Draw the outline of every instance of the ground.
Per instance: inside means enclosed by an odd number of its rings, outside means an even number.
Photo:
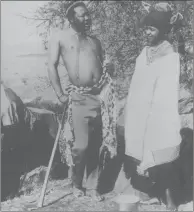
[[[92,201],[92,199],[88,197],[83,197],[78,199],[73,196],[70,181],[68,178],[59,180],[50,179],[48,183],[42,208],[37,207],[42,187],[46,171],[46,167],[40,167],[28,173],[23,182],[23,186],[21,186],[20,191],[21,195],[12,199],[9,199],[1,204],[2,208],[2,211],[27,211],[31,210],[38,211],[116,211],[119,209],[119,205],[115,201],[118,194],[114,191],[104,194],[105,200],[101,202]],[[139,207],[139,211],[165,211],[165,204],[142,205],[142,203]],[[189,205],[182,205],[179,211],[192,211],[193,205],[191,202]]]
[[[35,189],[32,193],[23,195],[17,198],[12,199],[2,203],[2,211],[25,211],[29,210],[42,211],[114,211],[118,209],[118,206],[115,200],[116,195],[114,191],[104,195],[106,200],[102,202],[97,202],[93,201],[88,197],[84,197],[77,199],[73,197],[70,186],[68,185],[69,181],[66,179],[64,180],[50,181],[47,188],[46,195],[44,201],[44,207],[37,209],[37,204],[41,190],[41,186],[35,188]],[[143,206],[139,206],[140,211],[164,211],[165,209],[164,205],[145,205]]]

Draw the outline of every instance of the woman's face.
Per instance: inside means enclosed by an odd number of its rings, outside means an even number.
[[[151,45],[158,44],[156,43],[160,40],[158,40],[159,36],[159,30],[156,28],[152,26],[147,26],[145,30],[145,33],[147,37],[147,40],[150,46]]]

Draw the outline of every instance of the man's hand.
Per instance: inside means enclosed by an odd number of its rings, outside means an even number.
[[[58,98],[61,103],[64,104],[68,101],[68,96],[64,94],[58,97]]]
[[[49,42],[49,47],[48,56],[49,54],[48,63],[48,72],[49,78],[51,82],[53,88],[57,96],[59,101],[63,104],[66,102],[67,98],[64,94],[63,91],[58,73],[58,69],[57,68],[59,64],[60,53],[60,34],[55,34],[51,39],[50,44]]]
[[[115,72],[114,68],[114,64],[110,62],[109,62],[105,64],[105,68],[107,73],[112,77],[115,77],[115,73],[114,70]]]

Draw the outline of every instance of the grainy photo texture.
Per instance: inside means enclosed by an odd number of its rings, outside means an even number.
[[[193,36],[192,21],[194,6],[192,1],[1,1],[1,26],[1,207],[2,211],[24,211],[29,210],[44,211],[193,211]]]

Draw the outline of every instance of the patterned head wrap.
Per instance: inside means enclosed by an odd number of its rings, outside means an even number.
[[[173,26],[180,26],[183,16],[179,13],[178,13],[175,15],[173,15],[171,6],[167,3],[159,3],[154,6],[152,6],[150,5],[149,13],[140,21],[140,27],[148,26],[152,26],[156,28],[160,31],[160,33],[166,34],[169,33]]]

